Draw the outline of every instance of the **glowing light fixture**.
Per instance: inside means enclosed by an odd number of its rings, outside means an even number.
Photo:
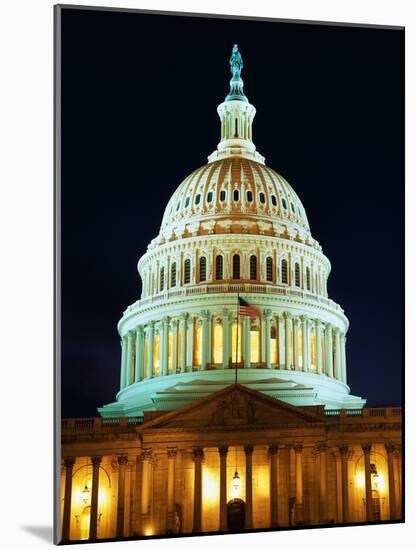
[[[237,471],[235,471],[235,473],[233,477],[231,491],[233,498],[238,498],[240,494],[241,485],[241,481]]]

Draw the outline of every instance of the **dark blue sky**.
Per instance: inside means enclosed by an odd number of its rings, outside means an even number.
[[[116,325],[125,308],[140,297],[141,284],[135,267],[148,242],[157,235],[166,203],[178,185],[192,170],[204,164],[219,140],[220,128],[216,108],[228,92],[230,51],[237,42],[244,60],[245,93],[257,109],[252,138],[268,163],[292,184],[306,208],[313,236],[319,241],[333,265],[328,287],[330,297],[342,305],[350,321],[347,343],[348,378],[353,394],[367,398],[370,406],[400,405],[402,396],[403,196],[403,31],[393,30],[142,14],[119,12],[62,9],[62,416],[95,416],[97,407],[114,400],[119,384],[120,345]]]

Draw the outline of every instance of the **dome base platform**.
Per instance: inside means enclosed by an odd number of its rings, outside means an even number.
[[[141,416],[145,410],[171,410],[179,408],[195,400],[205,397],[230,385],[235,383],[235,369],[218,369],[175,374],[160,376],[134,384],[124,389],[117,394],[117,401],[99,408],[98,412],[104,417]],[[293,371],[273,369],[239,369],[237,375],[238,383],[295,406],[323,406],[327,409],[360,409],[365,405],[366,400],[356,396],[350,395],[348,385],[323,375]]]

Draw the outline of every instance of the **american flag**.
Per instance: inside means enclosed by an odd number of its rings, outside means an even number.
[[[238,298],[238,302],[239,314],[244,316],[255,317],[261,317],[261,314],[259,310],[254,306],[250,304],[243,299],[239,297]]]

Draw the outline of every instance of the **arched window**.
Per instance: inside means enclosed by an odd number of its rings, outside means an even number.
[[[239,201],[239,192],[236,188],[233,193],[233,197],[235,202]]]
[[[239,119],[235,118],[235,137],[238,137],[238,120]]]
[[[251,255],[253,256],[250,256],[250,279],[252,280],[256,280],[257,278],[257,258],[255,255]]]
[[[238,254],[234,254],[233,257],[233,279],[240,279],[240,255]]]
[[[306,284],[307,290],[311,290],[311,274],[310,269],[308,266],[306,269]]]
[[[271,257],[267,257],[266,260],[266,280],[272,282],[273,280],[273,261]]]
[[[295,263],[295,286],[299,287],[301,286],[300,275],[300,265],[297,263]]]
[[[176,206],[176,211],[178,211],[180,207],[181,201],[179,200]]]
[[[198,205],[200,202],[201,197],[200,193],[198,193],[195,198],[195,205]]]
[[[262,192],[260,192],[259,195],[259,199],[261,203],[261,204],[265,204],[265,194]]]
[[[210,190],[207,194],[207,202],[210,203],[212,202],[213,198],[213,192],[211,191]]]
[[[160,272],[160,280],[159,287],[160,291],[163,291],[164,289],[164,267],[161,267]]]
[[[252,191],[248,190],[247,193],[247,200],[248,202],[252,202],[253,200],[253,198]]]
[[[285,284],[288,284],[288,270],[287,261],[286,259],[282,259],[281,264],[281,282]]]
[[[176,285],[176,262],[173,262],[172,266],[171,267],[171,287],[177,286]]]
[[[221,190],[220,193],[220,201],[222,202],[226,200],[226,192],[225,190]]]
[[[200,258],[199,263],[199,281],[202,282],[206,281],[206,256],[205,258],[204,256]]]
[[[273,206],[277,206],[276,196],[275,195],[271,195],[271,201]]]
[[[282,197],[281,201],[284,209],[287,209],[287,204],[285,199],[283,198]]]
[[[223,257],[222,255],[218,255],[217,257],[216,255],[216,280],[222,280],[223,278]]]
[[[190,283],[191,270],[191,266],[190,259],[186,259],[184,263],[184,284],[186,284]]]

